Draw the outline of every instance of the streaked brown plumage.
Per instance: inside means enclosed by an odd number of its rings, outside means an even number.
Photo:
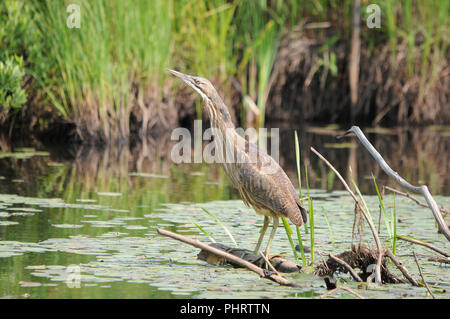
[[[220,161],[232,183],[238,190],[245,204],[254,208],[255,212],[264,216],[264,225],[255,250],[258,254],[266,230],[269,223],[269,218],[273,217],[273,228],[266,249],[266,254],[268,254],[280,217],[287,217],[296,225],[300,226],[307,221],[307,212],[301,205],[299,197],[287,175],[274,159],[256,145],[247,141],[235,131],[228,109],[211,83],[206,79],[188,75],[172,70],[168,71],[180,78],[202,96],[204,102],[203,104],[210,117],[211,127],[222,139],[215,140]],[[235,156],[235,161],[226,161],[227,157],[232,152]]]

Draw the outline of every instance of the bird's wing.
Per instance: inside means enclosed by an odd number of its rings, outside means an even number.
[[[248,143],[247,150],[255,152],[258,155],[256,160],[249,157],[248,152],[240,156],[248,157],[237,165],[239,178],[241,187],[257,202],[274,212],[280,214],[289,218],[294,224],[299,226],[307,220],[307,215],[306,211],[301,205],[300,200],[291,182],[285,173],[275,160],[252,143]]]

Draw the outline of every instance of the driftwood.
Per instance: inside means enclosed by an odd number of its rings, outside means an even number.
[[[423,195],[427,202],[428,206],[431,210],[435,219],[438,224],[440,232],[450,241],[450,230],[444,219],[436,202],[429,191],[427,186],[423,185],[418,187],[412,185],[405,180],[396,172],[390,168],[390,167],[379,153],[374,147],[368,140],[358,126],[352,126],[347,132],[337,138],[343,137],[348,134],[353,132],[357,137],[361,143],[368,151],[386,174],[393,178],[399,185],[411,192]]]
[[[236,256],[253,264],[261,268],[265,268],[266,263],[265,256],[264,257],[256,255],[253,252],[246,249],[228,247],[228,246],[218,243],[213,243],[208,246],[216,248]],[[277,272],[287,273],[298,272],[301,268],[295,263],[277,256],[271,256],[269,267],[274,267]],[[227,261],[226,259],[216,255],[206,250],[201,250],[197,257],[201,260],[208,262],[209,264],[218,265],[230,264],[234,267],[238,268],[242,266],[231,261]]]
[[[256,273],[263,278],[269,279],[282,285],[294,287],[298,287],[297,284],[276,274],[272,272],[267,271],[241,258],[217,248],[211,246],[201,242],[169,231],[158,228],[157,231],[160,234],[188,244],[201,249],[209,252],[225,259],[230,262],[237,264],[250,270]]]

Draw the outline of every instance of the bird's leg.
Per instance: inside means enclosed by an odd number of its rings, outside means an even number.
[[[271,244],[276,232],[277,228],[279,224],[279,218],[275,216],[273,218],[273,226],[268,242],[265,254],[268,260],[270,258],[269,253]]]
[[[259,251],[263,240],[264,236],[269,224],[269,218],[268,216],[264,216],[264,222],[263,227],[261,231],[261,232],[257,245],[255,249],[255,254],[258,255],[259,255]]]

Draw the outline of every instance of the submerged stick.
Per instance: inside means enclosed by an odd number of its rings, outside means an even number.
[[[418,260],[415,252],[413,252],[414,258],[419,271],[421,277],[425,287],[426,287],[427,291],[429,292],[433,299],[435,299],[435,297],[431,290],[430,289],[423,275],[422,270],[418,262]]]
[[[374,147],[368,140],[358,126],[352,126],[347,132],[337,138],[345,136],[353,131],[361,143],[368,151],[386,174],[393,178],[399,185],[411,192],[423,195],[427,202],[428,206],[431,210],[437,223],[438,223],[439,229],[450,242],[450,230],[443,217],[436,202],[429,191],[427,185],[418,186],[414,186],[409,183],[405,180],[396,172],[390,168],[390,167],[379,153]]]
[[[402,273],[407,280],[414,286],[420,287],[418,283],[412,276],[404,265],[390,250],[386,250],[386,255],[393,261],[396,266]]]
[[[440,257],[436,257],[432,256],[434,257],[430,257],[429,256],[428,261],[432,261],[441,263],[450,264],[450,257],[444,258]]]
[[[355,271],[348,263],[341,259],[331,254],[329,254],[329,257],[338,263],[344,266],[350,273],[353,278],[358,282],[363,282],[363,281],[360,277]]]
[[[397,236],[397,238],[406,241],[423,246],[433,250],[445,256],[446,257],[450,257],[450,253],[445,251],[442,249],[435,246],[431,244],[414,239],[409,237],[401,236]]]
[[[259,267],[247,261],[236,256],[219,249],[212,247],[197,240],[192,239],[169,231],[163,229],[157,228],[157,232],[160,234],[174,239],[188,244],[201,249],[207,251],[224,258],[229,261],[233,262],[254,272],[261,276],[260,277],[269,279],[283,285],[294,287],[298,287],[297,284],[278,275],[273,273],[270,273]]]
[[[376,230],[363,205],[361,202],[350,188],[346,182],[340,174],[329,161],[324,158],[318,151],[311,147],[310,149],[323,161],[324,161],[329,168],[333,170],[336,175],[341,181],[346,189],[357,204],[363,214],[364,217],[369,225],[376,243],[377,248],[378,252],[377,264],[375,269],[376,273],[375,279],[378,284],[382,284],[381,277],[381,264],[384,253],[384,250],[382,246],[378,236]]]
[[[320,296],[321,300],[322,299],[339,290],[344,290],[350,293],[360,299],[365,299],[363,296],[354,291],[348,287],[344,286],[340,286],[338,287],[333,289],[327,292]]]

